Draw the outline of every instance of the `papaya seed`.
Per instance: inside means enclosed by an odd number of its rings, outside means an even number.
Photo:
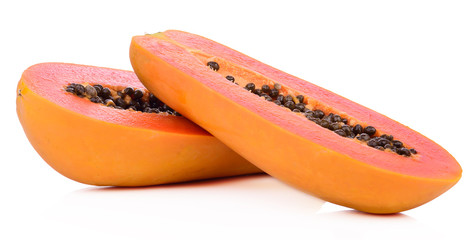
[[[134,89],[131,87],[125,87],[127,88],[123,89],[123,92],[128,95],[131,96],[133,96],[134,93]]]
[[[365,133],[361,133],[357,138],[358,140],[363,141],[369,141],[370,139],[369,135]]]
[[[361,134],[363,132],[363,128],[360,124],[356,124],[353,128],[353,133],[356,134]]]
[[[96,90],[97,93],[99,93],[103,90],[103,86],[99,84],[95,84],[97,85],[93,85],[93,86]]]
[[[365,126],[364,133],[365,133],[369,135],[370,136],[374,135],[376,133],[376,129],[375,128],[371,126],[367,126],[366,128]]]
[[[235,82],[235,78],[232,76],[228,75],[227,77],[226,75],[226,78],[228,81]]]
[[[330,124],[329,129],[334,131],[337,130],[341,129],[341,128],[340,124],[335,122],[335,123]]]
[[[85,92],[88,98],[93,98],[97,96],[97,92],[95,88],[92,86],[91,85],[87,85],[85,88]]]
[[[290,101],[294,102],[292,96],[290,95],[288,95],[284,97],[284,103]]]
[[[95,97],[91,97],[90,100],[91,102],[96,103],[103,103],[103,101],[100,97],[96,96]]]
[[[325,114],[324,113],[323,111],[319,110],[315,110],[314,113],[314,117],[319,118],[319,119],[323,118]]]
[[[207,67],[208,65],[210,69],[216,71],[220,70],[218,69],[220,68],[218,63],[213,61],[211,61],[207,63]]]
[[[271,92],[270,91],[270,87],[268,85],[264,84],[261,88],[262,92],[267,93]]]
[[[336,122],[341,122],[341,118],[338,114],[334,114],[333,117],[333,121]]]
[[[330,113],[324,117],[325,120],[329,122],[333,122],[333,113]]]
[[[321,120],[320,122],[320,126],[324,127],[325,128],[329,128],[330,124],[327,120]]]
[[[108,106],[112,107],[116,106],[114,101],[111,99],[106,99],[105,101],[105,105]]]
[[[71,86],[68,86],[66,89],[67,92],[74,93],[75,92],[75,88]],[[19,91],[19,95],[21,95],[21,91]]]
[[[260,89],[256,89],[252,92],[255,94],[259,96],[263,95],[262,94],[262,90]]]
[[[85,93],[85,87],[82,85],[76,85],[75,87],[74,85],[75,93],[76,95],[82,97]]]
[[[269,93],[270,97],[275,98],[279,95],[279,90],[278,90],[274,88],[275,89],[271,89]]]
[[[284,103],[284,105],[285,107],[290,109],[292,111],[295,107],[295,103],[292,101],[286,101],[286,103]]]
[[[348,136],[351,132],[352,134],[352,128],[351,127],[347,125],[343,125],[341,128]]]
[[[304,101],[304,96],[303,95],[300,95],[296,96],[296,97],[300,103],[303,103]]]
[[[276,101],[277,100],[282,103],[284,102],[284,96],[281,94],[280,94],[276,97]]]
[[[302,112],[302,110],[303,112],[305,108],[305,104],[303,103],[297,103],[296,105],[295,103],[295,108]]]
[[[384,134],[380,136],[382,137],[380,138],[388,139],[386,140],[393,141],[393,136],[391,135]]]
[[[142,91],[138,89],[134,91],[132,97],[133,100],[141,99],[144,95]]]
[[[370,139],[367,143],[368,146],[373,147],[377,147],[378,145],[378,141],[377,143],[376,139]]]
[[[109,88],[103,88],[99,95],[100,96],[105,99],[110,98],[111,94],[111,92]]]
[[[334,131],[335,133],[343,137],[346,137],[347,136],[345,131],[342,130],[342,129],[338,129]]]
[[[255,84],[253,83],[248,83],[244,88],[247,90],[251,91],[255,90]]]
[[[395,147],[400,148],[402,148],[403,147],[403,143],[401,141],[397,140],[393,140],[392,143]]]

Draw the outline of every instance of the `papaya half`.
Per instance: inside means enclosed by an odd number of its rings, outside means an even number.
[[[143,102],[151,97],[133,72],[128,71],[61,63],[44,63],[29,67],[23,74],[18,84],[16,101],[18,117],[29,140],[34,148],[49,165],[66,177],[85,184],[109,186],[143,186],[247,174],[261,171],[248,162],[203,129],[183,117],[164,112],[145,112],[92,102],[94,98],[86,98],[87,93],[78,97],[78,90],[89,89],[100,86],[104,89],[97,95],[109,91],[109,99],[95,97],[100,101],[112,100],[112,96],[127,87],[135,90],[133,97],[138,98],[135,103]],[[115,96],[115,102],[121,102],[129,97],[123,98]],[[73,83],[77,92],[70,91]]]
[[[383,214],[399,212],[414,208],[432,200],[452,187],[461,177],[462,169],[455,159],[443,148],[419,133],[383,115],[325,89],[269,66],[221,44],[197,35],[175,30],[171,30],[151,35],[133,37],[130,48],[130,59],[136,74],[147,89],[185,116],[208,131],[242,156],[267,173],[293,186],[330,202],[366,212]]]

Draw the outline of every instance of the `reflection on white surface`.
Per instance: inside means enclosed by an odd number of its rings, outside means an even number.
[[[40,221],[48,221],[66,229],[79,239],[94,237],[99,234],[117,239],[194,239],[199,237],[206,239],[382,239],[426,239],[445,239],[437,231],[427,228],[411,217],[404,214],[382,215],[367,214],[352,210],[347,210],[328,203],[326,208],[321,209],[324,201],[300,192],[267,175],[253,175],[244,177],[159,186],[136,188],[90,187],[69,193],[62,200],[46,209]],[[334,206],[337,211],[330,211]]]
[[[377,215],[365,213],[353,210],[343,210],[317,214],[312,220],[312,224],[318,226],[319,234],[323,236],[328,236],[332,239],[397,239],[445,239],[440,235],[430,230],[411,217],[402,213],[385,215]]]
[[[55,221],[97,231],[103,231],[116,234],[122,237],[156,238],[163,237],[190,237],[195,234],[206,234],[210,237],[219,237],[237,239],[251,233],[265,235],[264,231],[284,226],[290,226],[296,218],[314,216],[325,201],[300,192],[266,175],[253,175],[244,177],[222,179],[215,181],[208,181],[139,188],[100,188],[92,187],[75,191],[69,194],[61,201],[47,210],[46,215]]]
[[[22,208],[10,209],[15,215],[10,214],[8,221],[13,228],[7,227],[0,232],[0,236],[16,236],[1,239],[29,239],[33,236],[41,236],[50,239],[188,239],[394,239],[467,239],[469,238],[451,238],[451,233],[434,226],[442,226],[419,221],[405,214],[381,215],[367,214],[337,206],[300,192],[266,175],[253,175],[248,177],[220,179],[216,181],[207,181],[151,187],[135,188],[88,187],[68,193],[61,199],[48,195],[36,195],[36,199],[29,199]],[[440,217],[439,221],[446,222]]]

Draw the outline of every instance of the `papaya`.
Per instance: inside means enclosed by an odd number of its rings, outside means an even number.
[[[33,147],[46,162],[59,173],[71,179],[85,184],[107,186],[145,186],[256,173],[261,171],[207,132],[187,119],[174,112],[164,111],[138,111],[134,105],[124,109],[117,103],[128,101],[131,94],[135,100],[135,104],[140,103],[145,104],[152,98],[151,110],[163,109],[162,103],[156,104],[159,100],[148,93],[133,72],[113,69],[62,63],[44,63],[32,66],[25,70],[18,84],[16,101],[18,117],[26,135]],[[124,98],[123,89],[134,89],[133,94],[128,93]],[[122,93],[120,97],[116,95]]]
[[[412,209],[430,201],[454,186],[461,177],[462,169],[453,156],[433,141],[406,126],[370,109],[325,89],[267,65],[228,47],[206,38],[186,32],[171,30],[155,34],[132,37],[130,49],[130,58],[134,71],[146,88],[184,116],[205,129],[232,149],[268,174],[303,191],[330,202],[369,213],[388,214]]]

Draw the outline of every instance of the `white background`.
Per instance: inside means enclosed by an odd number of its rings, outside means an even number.
[[[473,7],[471,1],[343,1],[188,1],[44,1],[3,1],[0,5],[0,66],[2,79],[1,152],[0,239],[473,239],[471,220],[472,211],[471,142],[473,59]],[[74,182],[57,173],[44,162],[29,144],[17,119],[15,108],[15,88],[23,70],[36,63],[52,61],[84,64],[132,70],[127,54],[131,36],[162,31],[167,29],[179,29],[206,36],[271,65],[333,91],[382,113],[422,133],[445,147],[463,165],[464,177],[451,190],[428,204],[401,214],[382,216],[365,214],[332,204],[301,193],[266,175],[135,189],[99,188]]]

